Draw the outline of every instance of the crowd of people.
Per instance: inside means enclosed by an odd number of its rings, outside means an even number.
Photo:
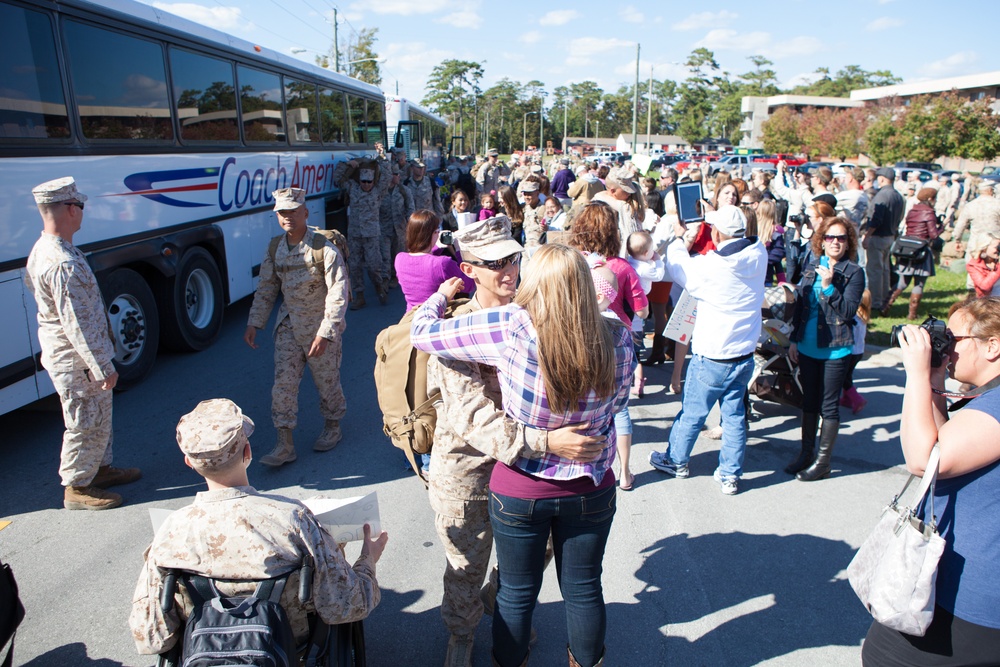
[[[1000,206],[990,182],[966,178],[918,188],[897,180],[893,168],[796,171],[779,162],[776,174],[753,171],[748,181],[722,172],[710,180],[704,164],[647,178],[635,167],[556,159],[548,175],[539,160],[521,154],[505,165],[491,148],[477,166],[460,159],[434,179],[422,164],[380,149],[376,158],[340,163],[335,178],[350,197],[346,253],[309,224],[304,192],[293,187],[273,193],[281,234],[265,256],[244,339],[251,348],[281,295],[275,327],[272,414],[278,441],[260,463],[274,467],[294,463],[298,389],[307,364],[319,392],[324,428],[313,449],[326,452],[339,444],[346,400],[339,378],[346,310],[364,307],[366,273],[381,303],[398,286],[412,315],[412,345],[429,353],[427,389],[441,392],[433,449],[426,459],[430,502],[446,558],[441,614],[450,634],[445,666],[471,666],[474,633],[484,612],[493,615],[493,663],[506,667],[527,664],[532,638],[532,614],[546,565],[554,559],[566,608],[569,664],[590,667],[604,663],[606,618],[600,574],[618,492],[632,489],[630,402],[646,398],[644,369],[672,361],[670,386],[682,406],[668,433],[666,451],[650,453],[651,466],[678,479],[690,477],[689,459],[712,408],[718,403],[721,423],[707,434],[722,440],[714,478],[725,496],[739,493],[750,425],[749,390],[767,289],[783,283],[795,289],[787,356],[798,369],[801,387],[801,451],[784,471],[807,483],[829,477],[842,404],[857,412],[865,406],[852,381],[871,313],[886,313],[912,281],[908,318],[914,321],[942,237],[967,260],[970,288],[979,299],[959,305],[950,318],[952,376],[984,390],[948,423],[942,397],[944,370],[930,367],[925,330],[910,326],[901,341],[908,378],[902,438],[908,469],[919,473],[935,440],[942,449],[939,495],[954,514],[940,524],[948,543],[939,583],[937,641],[914,642],[873,626],[865,651],[865,665],[981,663],[924,661],[957,632],[980,643],[963,654],[996,657],[1000,628],[996,620],[999,526],[993,519],[1000,479],[1000,423],[990,382],[1000,375],[998,272],[1000,258]],[[388,537],[367,535],[353,567],[307,509],[296,501],[258,493],[248,482],[253,422],[231,401],[216,399],[201,404],[177,424],[177,439],[186,463],[204,478],[209,490],[155,536],[138,583],[130,623],[140,653],[160,653],[176,644],[191,602],[181,596],[171,615],[161,610],[162,572],[175,567],[222,580],[274,577],[306,556],[315,560],[315,601],[306,608],[330,624],[362,619],[379,603],[375,567]],[[136,481],[141,471],[111,466],[110,395],[116,379],[97,281],[71,239],[82,223],[85,197],[70,177],[40,185],[34,191],[45,229],[27,265],[37,303],[44,363],[59,391],[66,427],[61,468],[67,509],[111,509],[123,501],[105,487]],[[673,189],[684,181],[703,182],[702,221],[681,222]],[[698,305],[689,334],[675,341],[665,335],[672,308],[686,296]],[[891,261],[899,235],[925,242],[924,253]],[[470,298],[446,317],[446,306],[460,293]],[[960,515],[976,526],[977,537],[965,535]],[[494,544],[499,565],[488,571]]]

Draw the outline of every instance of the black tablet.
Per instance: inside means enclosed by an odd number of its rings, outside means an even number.
[[[697,181],[677,183],[674,187],[679,221],[685,224],[692,222],[699,222],[704,220],[703,196],[702,183]]]

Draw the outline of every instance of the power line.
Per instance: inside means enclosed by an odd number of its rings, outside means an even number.
[[[328,39],[328,35],[320,31],[314,26],[303,19],[298,15],[288,10],[287,8],[280,4],[275,0],[268,0],[284,12],[310,29]]]

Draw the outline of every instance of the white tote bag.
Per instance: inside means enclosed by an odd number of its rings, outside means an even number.
[[[916,497],[911,507],[900,507],[898,502],[915,476],[910,476],[902,490],[886,507],[878,524],[860,548],[847,569],[849,581],[859,598],[875,619],[885,626],[913,636],[923,636],[933,619],[937,566],[945,546],[945,540],[938,534],[933,505],[934,490],[940,455],[937,445],[932,451]],[[931,495],[930,511],[923,521],[915,515],[929,490]]]

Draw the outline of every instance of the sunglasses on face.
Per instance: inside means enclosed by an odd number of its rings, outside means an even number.
[[[835,241],[842,244],[846,242],[848,238],[847,235],[834,235],[828,234],[823,237],[826,242],[833,242]]]
[[[474,266],[486,268],[490,270],[497,271],[504,269],[508,264],[513,265],[519,264],[521,257],[521,253],[516,253],[506,257],[492,261],[475,261],[467,260],[468,263]]]
[[[360,183],[363,184],[372,184],[373,182],[373,180],[360,180]]]
[[[82,211],[85,208],[84,203],[80,202],[63,202],[68,206],[74,206],[78,208]]]

